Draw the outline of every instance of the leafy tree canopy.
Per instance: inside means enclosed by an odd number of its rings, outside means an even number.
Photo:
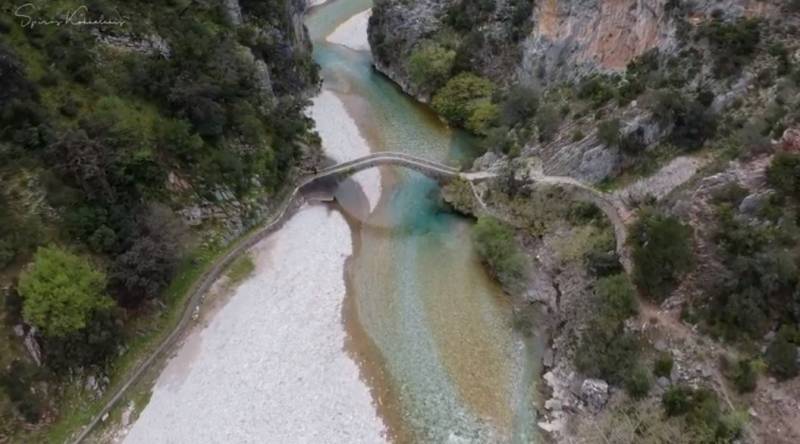
[[[23,298],[23,316],[26,321],[39,328],[47,336],[63,336],[83,329],[94,312],[108,310],[112,305],[112,301],[103,294],[106,278],[102,272],[95,270],[87,260],[57,247],[46,247],[38,250],[30,267],[21,275],[19,283],[19,292]]]

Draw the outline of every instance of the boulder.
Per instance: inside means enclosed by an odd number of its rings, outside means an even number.
[[[556,399],[550,399],[545,402],[545,409],[549,410],[550,411],[561,411],[563,407],[562,408],[562,403],[560,400]]]
[[[751,194],[745,197],[740,204],[738,209],[740,213],[749,216],[755,216],[768,202],[772,193],[771,189],[766,191]]]
[[[609,388],[608,383],[599,379],[585,379],[581,386],[581,398],[592,411],[596,412],[602,409],[607,403],[609,396],[608,392]]]
[[[36,338],[36,329],[32,328],[25,337],[23,343],[29,353],[31,357],[38,366],[42,366],[42,354],[40,346]]]
[[[791,128],[786,130],[783,134],[781,141],[782,148],[785,150],[795,152],[800,152],[800,128]]]

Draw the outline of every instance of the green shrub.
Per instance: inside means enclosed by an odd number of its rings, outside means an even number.
[[[800,154],[787,152],[780,152],[774,156],[770,165],[767,170],[767,180],[770,186],[779,192],[796,200],[800,200]]]
[[[491,98],[495,88],[492,82],[484,78],[468,73],[462,73],[449,80],[434,96],[431,104],[435,110],[451,123],[463,127],[473,115],[474,111]]]
[[[621,125],[620,120],[615,118],[602,121],[598,126],[598,137],[601,142],[610,147],[617,146],[620,141],[620,133]]]
[[[576,368],[588,377],[601,378],[614,384],[625,382],[628,372],[637,365],[641,348],[640,339],[635,335],[623,332],[621,323],[613,331],[609,331],[607,324],[599,320],[593,320],[588,323],[587,328],[582,334],[575,357]]]
[[[798,366],[797,362],[798,356],[797,347],[794,343],[790,342],[790,337],[787,330],[781,329],[767,349],[766,354],[766,359],[769,371],[776,376],[782,379],[787,379],[798,375]]]
[[[633,399],[640,399],[645,397],[649,392],[652,386],[652,380],[648,370],[640,366],[636,366],[627,377],[625,381],[625,390]]]
[[[503,103],[501,109],[501,121],[507,126],[512,127],[528,120],[534,116],[539,104],[538,92],[532,88],[519,85],[515,85],[510,88],[506,99]]]
[[[742,428],[742,421],[737,414],[725,414],[722,409],[718,398],[714,392],[705,388],[694,389],[687,386],[672,386],[662,395],[662,405],[668,416],[680,416],[685,415],[686,424],[689,428],[688,433],[696,437],[694,442],[706,444],[727,443],[735,439],[740,435]]]
[[[420,44],[411,54],[408,61],[408,71],[412,81],[416,85],[426,90],[436,90],[446,83],[449,78],[455,60],[456,52],[446,48],[435,42],[427,41]]]
[[[656,377],[661,377],[670,378],[672,373],[673,365],[673,360],[672,355],[668,352],[661,352],[657,357],[654,363],[654,368],[653,372]]]
[[[477,251],[483,262],[487,264],[492,273],[507,290],[518,291],[524,287],[527,274],[527,268],[526,259],[515,237],[513,228],[493,217],[480,217],[473,230],[473,238]]]
[[[736,388],[739,393],[748,393],[754,391],[757,385],[758,373],[755,364],[752,360],[743,359],[738,361],[733,374],[733,381]]]
[[[19,360],[14,360],[6,371],[4,368],[0,374],[0,386],[5,392],[16,409],[27,423],[38,423],[46,409],[46,403],[41,399],[41,395],[35,391],[30,389],[34,383],[41,380],[43,376],[41,370],[33,365]]]
[[[699,102],[686,99],[676,89],[663,89],[654,92],[649,98],[649,107],[655,118],[664,126],[672,126],[668,141],[679,147],[691,150],[701,147],[707,139],[711,138],[716,132],[717,125],[716,118]]]
[[[496,5],[495,0],[478,0],[474,1],[462,2],[453,4],[447,11],[445,17],[445,22],[457,31],[466,32],[473,30],[479,25],[488,19],[489,15],[496,9]]]
[[[638,303],[635,290],[626,274],[620,272],[620,274],[604,277],[598,280],[595,285],[595,292],[597,300],[598,309],[598,313],[601,318],[607,319],[609,324],[617,324],[638,313]]]
[[[512,0],[511,3],[512,8],[511,21],[512,28],[511,31],[512,40],[518,41],[528,35],[531,27],[531,19],[534,6],[534,2],[530,0]]]
[[[712,47],[716,62],[716,72],[719,77],[726,77],[736,73],[747,63],[751,60],[761,40],[760,20],[756,19],[741,19],[730,24],[719,19],[714,19],[703,24],[700,29],[700,35],[708,39]]]
[[[681,385],[676,386],[671,386],[662,396],[662,404],[668,416],[677,416],[687,413],[692,406],[692,397],[695,391],[689,387]]]
[[[611,85],[612,79],[605,76],[595,75],[584,80],[579,84],[577,92],[578,98],[590,101],[593,107],[598,108],[615,96],[615,90]]]
[[[775,221],[779,226],[752,224],[736,216],[737,197],[733,202],[717,203],[718,228],[714,239],[721,248],[721,261],[729,271],[729,278],[713,292],[712,303],[708,311],[708,317],[714,325],[716,333],[729,339],[737,339],[743,336],[753,338],[760,338],[771,325],[770,313],[780,313],[788,302],[787,298],[797,285],[797,265],[793,256],[786,248],[787,243],[796,243],[796,230],[782,222]],[[765,213],[775,213],[770,204],[764,208]]]
[[[478,101],[474,105],[471,114],[467,120],[466,127],[469,131],[479,135],[487,135],[490,129],[496,125],[499,117],[499,110],[497,106],[488,99]]]
[[[666,298],[678,282],[681,276],[690,269],[692,262],[692,238],[691,229],[672,216],[667,216],[646,210],[641,212],[639,219],[636,224],[632,227],[630,240],[633,245],[634,279],[636,283],[643,292],[656,302],[661,302]]]
[[[561,124],[562,117],[553,105],[548,104],[541,107],[536,114],[535,121],[537,127],[539,131],[539,138],[541,142],[550,142],[556,134]]]
[[[625,273],[600,278],[595,285],[595,298],[593,302],[596,316],[589,322],[581,337],[576,355],[576,365],[579,370],[590,377],[599,377],[614,383],[621,383],[627,381],[629,373],[637,364],[641,347],[638,336],[624,332],[624,321],[638,311],[634,290]]]
[[[30,267],[21,275],[19,283],[19,292],[23,299],[23,314],[26,321],[40,329],[45,335],[58,337],[83,329],[95,312],[107,310],[112,306],[112,300],[102,293],[105,289],[106,279],[103,273],[96,270],[84,259],[59,248],[39,248]]]

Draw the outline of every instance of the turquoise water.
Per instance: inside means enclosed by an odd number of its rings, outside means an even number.
[[[381,201],[369,219],[358,225],[354,235],[357,249],[348,267],[349,297],[353,298],[358,326],[376,350],[361,352],[358,361],[384,376],[375,390],[389,394],[380,401],[397,413],[398,420],[390,421],[397,442],[534,442],[535,432],[534,398],[538,347],[512,329],[512,306],[499,287],[487,276],[472,248],[470,240],[471,222],[443,209],[435,182],[417,173],[385,167]],[[328,43],[323,39],[340,23],[371,6],[370,0],[336,0],[313,10],[306,22],[315,45],[314,58],[321,67],[325,87],[343,100],[373,151],[403,151],[456,165],[468,163],[475,155],[474,141],[464,133],[447,128],[430,110],[403,94],[393,83],[371,68],[371,55]]]

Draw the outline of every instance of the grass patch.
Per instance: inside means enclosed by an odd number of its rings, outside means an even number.
[[[237,285],[243,281],[253,273],[255,269],[255,264],[251,254],[245,254],[239,258],[231,265],[226,274],[226,275],[230,280],[230,286],[234,286]]]

